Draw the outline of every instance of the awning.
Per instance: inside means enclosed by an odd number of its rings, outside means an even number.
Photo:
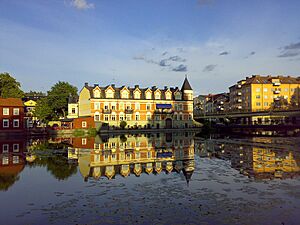
[[[156,104],[156,109],[171,109],[172,108],[172,104]]]

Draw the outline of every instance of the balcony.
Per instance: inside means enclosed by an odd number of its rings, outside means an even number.
[[[172,114],[175,112],[171,109],[157,109],[153,112],[156,114]]]
[[[282,84],[279,82],[273,82],[273,86],[280,86]]]
[[[280,91],[279,90],[275,90],[274,93],[275,94],[280,94]]]
[[[241,92],[237,92],[237,95],[240,96],[243,94]]]
[[[133,109],[125,109],[125,114],[132,114],[133,113]]]
[[[102,113],[105,114],[111,114],[112,110],[110,109],[102,109]]]

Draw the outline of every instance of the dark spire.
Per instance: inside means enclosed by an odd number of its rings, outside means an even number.
[[[186,74],[184,82],[182,86],[181,91],[188,90],[192,90],[192,88],[187,78],[187,76]]]

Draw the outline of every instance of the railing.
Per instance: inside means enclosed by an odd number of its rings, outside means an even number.
[[[133,113],[133,109],[125,109],[125,113],[128,114],[132,114]]]
[[[111,114],[112,110],[110,109],[102,109],[102,113],[105,114]]]
[[[171,109],[167,109],[161,110],[162,109],[157,109],[153,112],[156,114],[172,114],[175,112]]]

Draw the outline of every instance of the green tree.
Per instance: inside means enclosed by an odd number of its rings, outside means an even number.
[[[0,73],[0,97],[5,98],[20,98],[24,96],[24,92],[20,89],[21,86],[19,82],[17,82],[15,78],[14,78],[8,73]]]
[[[51,107],[50,106],[47,98],[42,98],[37,101],[37,104],[34,111],[34,116],[36,116],[41,122],[46,123],[53,119],[53,112]]]
[[[69,97],[76,97],[78,89],[67,82],[62,82],[60,81],[54,85],[48,93],[47,99],[51,106],[52,110],[57,116],[61,116],[66,117],[66,112],[68,108],[68,101]]]
[[[123,129],[126,127],[127,123],[126,121],[121,121],[120,123],[120,127]]]

